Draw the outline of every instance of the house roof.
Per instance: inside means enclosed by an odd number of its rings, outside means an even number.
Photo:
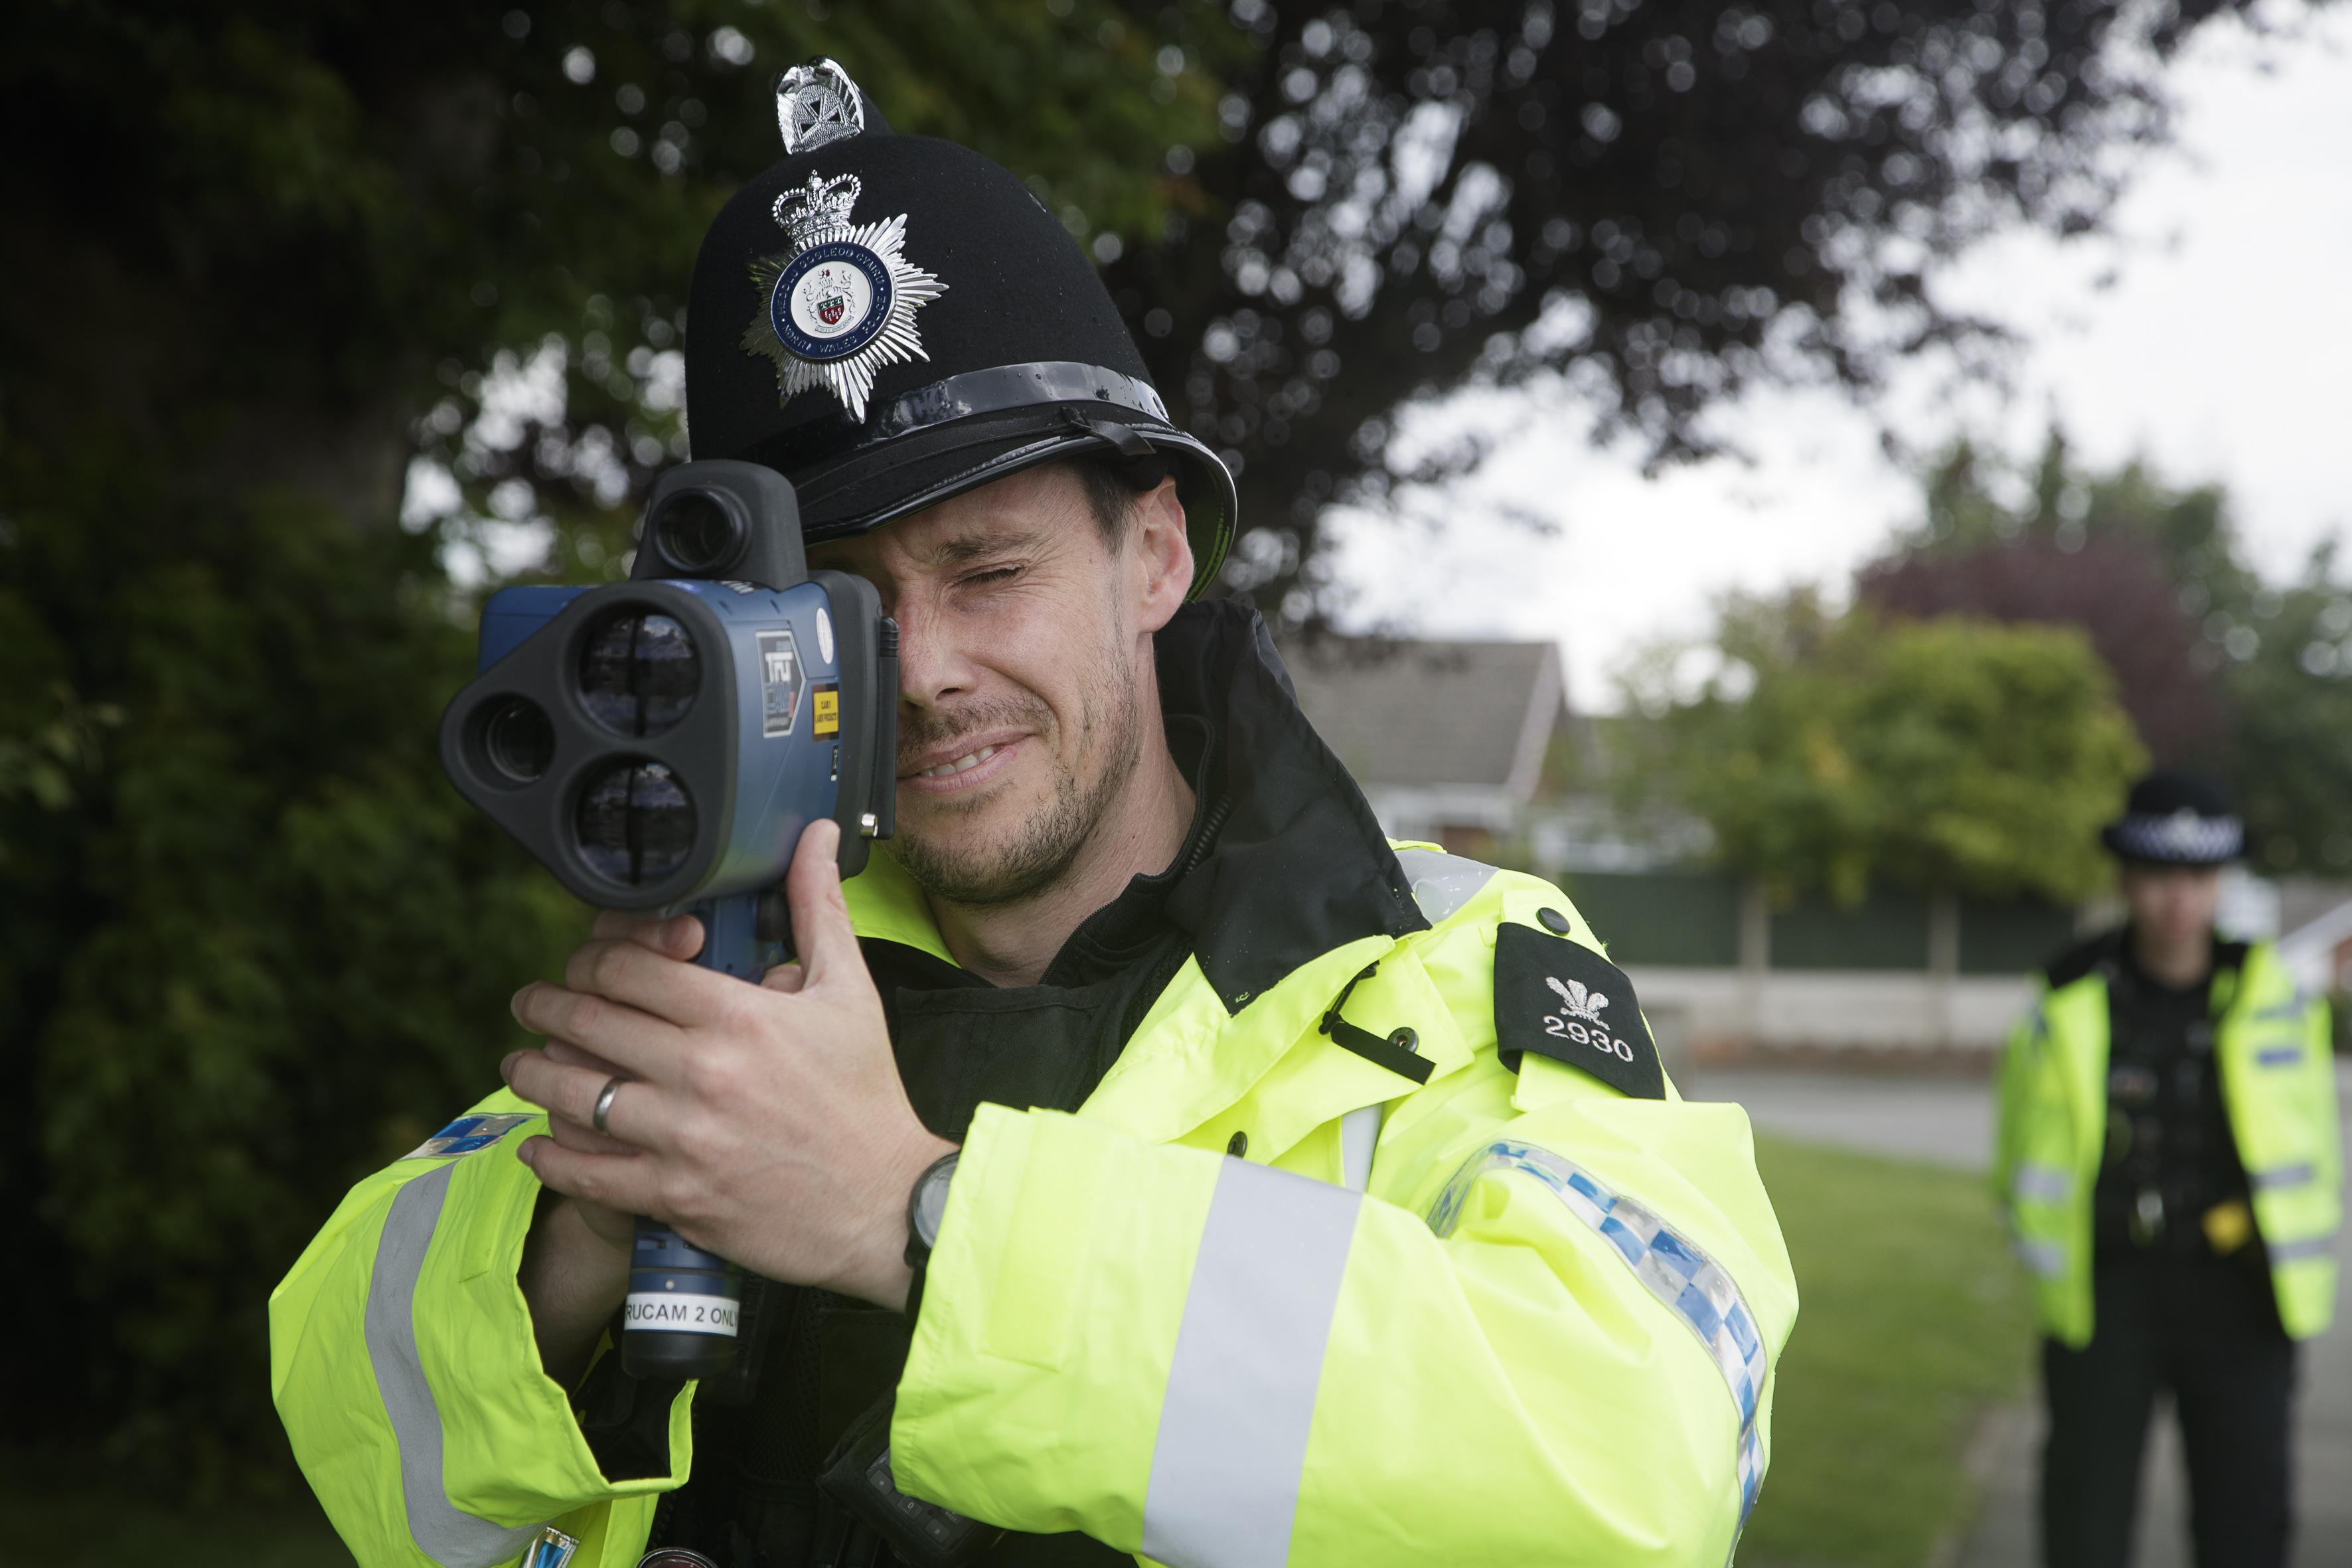
[[[2352,882],[2337,879],[2301,877],[2281,877],[2274,881],[2279,900],[2278,929],[2283,935],[2294,933],[2352,902]]]
[[[1524,801],[1532,796],[1564,700],[1557,647],[1550,642],[1419,641],[1326,637],[1287,644],[1281,649],[1306,715],[1360,784],[1369,786],[1467,786],[1502,790]]]

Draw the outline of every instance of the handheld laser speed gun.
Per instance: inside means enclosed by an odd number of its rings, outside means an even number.
[[[789,955],[791,937],[782,883],[802,829],[822,816],[840,823],[842,875],[864,869],[872,840],[891,836],[895,792],[898,632],[870,583],[837,573],[807,571],[793,489],[780,474],[750,463],[715,460],[686,464],[663,475],[650,496],[630,579],[593,587],[520,586],[496,593],[483,608],[478,677],[453,699],[440,727],[441,762],[456,788],[521,844],[571,892],[593,907],[700,917],[707,937],[697,963],[752,982]],[[731,1363],[738,1330],[740,1272],[656,1221],[638,1219],[621,1345],[625,1370],[636,1378],[712,1377]]]

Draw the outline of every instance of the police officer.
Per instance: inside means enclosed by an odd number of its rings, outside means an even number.
[[[2336,1100],[2326,1003],[2300,994],[2272,944],[2224,942],[2214,933],[2221,868],[2241,853],[2242,830],[2219,786],[2195,774],[2159,771],[2140,781],[2103,841],[2119,859],[2128,924],[2074,949],[2049,966],[2036,1007],[2011,1037],[2002,1074],[1996,1178],[2021,1260],[2035,1279],[2044,1332],[2043,1372],[2050,1420],[2041,1492],[2043,1553],[2052,1568],[2119,1568],[2130,1559],[2144,1437],[2157,1390],[2172,1391],[2189,1463],[2197,1560],[2201,1568],[2279,1568],[2290,1535],[2288,1426],[2298,1342],[2325,1331],[2332,1315],[2339,1170]]]
[[[272,1298],[275,1395],[309,1479],[363,1565],[911,1564],[1580,1563],[1681,1567],[1726,1562],[1766,1471],[1772,1363],[1795,1316],[1794,1280],[1737,1108],[1684,1103],[1664,1078],[1632,990],[1560,892],[1538,879],[1384,839],[1361,795],[1303,718],[1261,623],[1240,605],[1201,599],[1234,524],[1233,482],[1212,452],[1172,425],[1093,268],[1021,182],[961,146],[892,134],[839,67],[820,60],[780,84],[786,156],[728,204],[702,248],[691,299],[688,391],[695,453],[768,464],[794,483],[812,562],[868,577],[902,629],[897,838],[845,888],[827,822],[812,826],[786,883],[802,957],[755,988],[691,966],[696,922],[602,916],[563,979],[519,993],[516,1015],[549,1044],[511,1057],[470,1138],[437,1141],[357,1185]],[[637,1384],[612,1351],[632,1213],[663,1217],[751,1274],[736,1372],[708,1385]]]

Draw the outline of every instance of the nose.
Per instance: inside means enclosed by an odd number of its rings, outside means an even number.
[[[967,653],[958,646],[944,618],[914,601],[913,595],[902,595],[895,608],[899,626],[899,700],[902,708],[919,710],[934,707],[973,689],[974,670]]]

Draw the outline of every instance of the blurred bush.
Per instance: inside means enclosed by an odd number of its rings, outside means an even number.
[[[1949,617],[1904,622],[1863,608],[1832,615],[1809,590],[1775,599],[1735,597],[1724,605],[1718,635],[1706,649],[1661,648],[1630,676],[1631,704],[1646,721],[1622,730],[1622,790],[1641,805],[1668,797],[1708,823],[1723,862],[1784,889],[1820,888],[1843,903],[1857,903],[1875,882],[1999,898],[2025,892],[2068,903],[2097,888],[2107,873],[2095,828],[2113,816],[2144,757],[2106,668],[2078,629]],[[1702,654],[1707,669],[1695,684],[1685,679],[1691,653]]]

